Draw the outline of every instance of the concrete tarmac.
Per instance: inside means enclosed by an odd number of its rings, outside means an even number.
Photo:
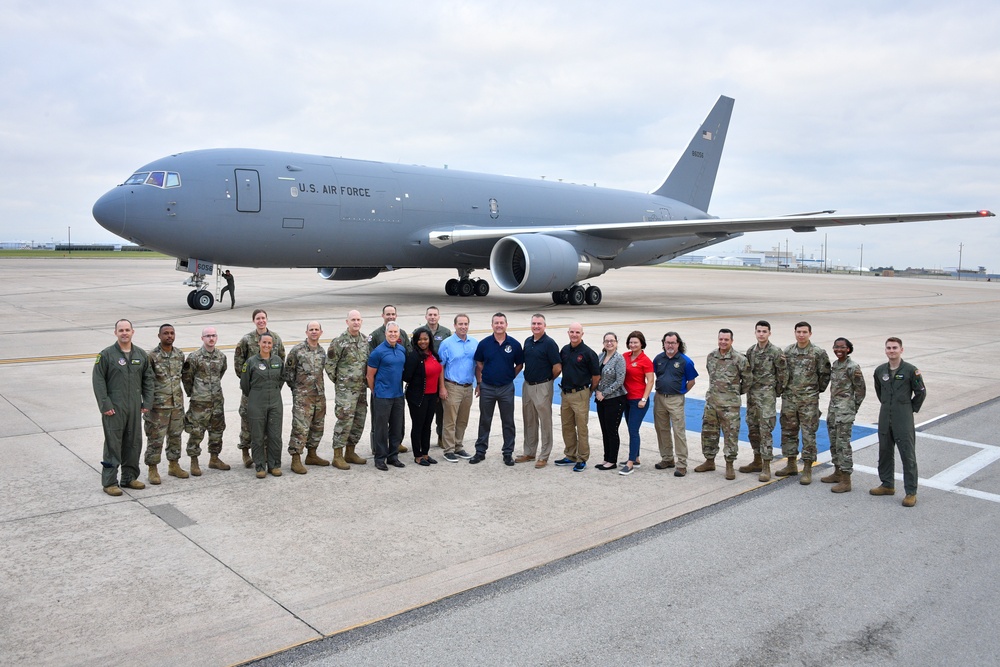
[[[0,357],[0,446],[12,465],[0,490],[0,615],[4,619],[0,648],[2,664],[95,664],[124,659],[137,664],[234,664],[342,632],[556,561],[715,505],[762,487],[751,474],[727,483],[720,472],[676,478],[649,465],[627,478],[609,473],[501,464],[498,419],[485,463],[413,466],[380,474],[370,463],[347,471],[312,467],[307,476],[286,475],[259,481],[241,466],[182,481],[167,476],[161,464],[162,485],[111,499],[100,491],[101,427],[90,379],[94,355],[113,341],[113,322],[121,316],[134,321],[137,345],[152,349],[160,323],[174,324],[179,347],[195,349],[202,326],[216,326],[227,353],[251,327],[252,308],[263,307],[286,344],[302,339],[307,321],[319,318],[327,341],[342,332],[347,310],[360,308],[367,332],[379,326],[382,304],[397,304],[403,328],[420,326],[425,306],[438,305],[447,324],[459,310],[470,314],[474,337],[488,336],[491,313],[505,311],[515,338],[526,338],[531,313],[544,312],[553,338],[562,346],[569,322],[582,321],[587,342],[597,349],[603,332],[642,330],[654,355],[665,330],[680,331],[700,372],[721,326],[735,330],[737,350],[751,346],[756,319],[771,321],[774,343],[789,345],[795,321],[810,320],[816,343],[829,350],[836,336],[849,336],[867,376],[883,361],[882,344],[888,334],[903,338],[906,359],[921,367],[929,390],[920,419],[935,419],[1000,396],[999,363],[990,355],[1000,309],[1000,285],[892,278],[782,274],[650,267],[614,272],[597,280],[606,297],[599,307],[553,306],[545,295],[511,295],[497,291],[485,298],[448,298],[442,293],[447,271],[402,271],[359,283],[322,282],[309,271],[236,269],[237,307],[192,312],[172,260],[9,260],[0,261],[5,290]],[[976,440],[948,436],[919,446],[920,463],[943,473],[932,496],[966,486],[992,504],[998,477],[975,465],[992,455],[995,429]],[[232,371],[224,380],[228,423],[222,458],[238,464],[238,382]],[[805,491],[834,505],[884,501],[901,511],[897,502],[853,493],[838,501],[816,483]],[[650,464],[658,459],[654,432],[649,424],[643,430],[643,458]],[[699,421],[688,420],[692,466],[700,461]],[[591,420],[591,465],[600,461],[600,433],[595,414]],[[857,423],[870,426],[878,414],[873,395],[862,407]],[[692,403],[704,396],[705,375],[691,393]],[[329,457],[332,409],[321,453]],[[685,576],[701,576],[697,563],[687,562]],[[465,444],[475,440],[476,407]],[[290,427],[290,396],[286,396],[285,435]],[[735,553],[733,562],[745,565],[749,555]],[[751,458],[744,442],[740,462]],[[554,455],[562,450],[557,428]]]

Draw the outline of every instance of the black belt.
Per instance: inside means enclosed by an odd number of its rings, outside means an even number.
[[[561,388],[562,392],[566,394],[570,394],[589,389],[589,387],[585,386],[583,387],[579,387],[567,389],[565,388]]]
[[[532,386],[552,382],[552,378],[551,378],[541,381],[529,381],[526,383]]]
[[[462,387],[471,387],[473,383],[459,383],[451,381],[446,379],[445,382],[448,383]]]

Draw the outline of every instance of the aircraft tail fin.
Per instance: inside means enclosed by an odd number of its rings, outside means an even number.
[[[706,213],[710,203],[734,104],[734,98],[721,96],[692,139],[687,149],[664,182],[653,194],[671,198],[688,204]]]

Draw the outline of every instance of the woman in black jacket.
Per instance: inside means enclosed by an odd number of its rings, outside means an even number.
[[[414,333],[412,339],[412,351],[408,353],[403,374],[403,380],[406,384],[405,395],[412,423],[411,434],[411,443],[416,463],[425,467],[438,462],[429,456],[431,428],[440,392],[444,385],[443,370],[438,356],[433,349],[431,333],[426,327],[420,327]]]

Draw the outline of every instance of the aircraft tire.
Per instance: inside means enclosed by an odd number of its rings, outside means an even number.
[[[487,280],[477,280],[474,284],[474,288],[475,296],[480,297],[484,297],[488,295],[490,291],[490,285]]]
[[[575,285],[569,289],[568,296],[568,304],[575,306],[579,306],[585,304],[586,296],[584,288],[578,285]]]
[[[445,286],[445,291],[448,296],[457,296],[459,293],[459,280],[454,278],[447,280]]]
[[[552,292],[552,299],[555,304],[560,305],[564,305],[568,303],[568,290],[558,290]]]
[[[195,304],[196,309],[201,310],[210,310],[214,304],[215,299],[212,293],[206,290],[202,290],[197,292],[193,300]]]
[[[475,292],[475,288],[472,282],[467,279],[459,281],[458,290],[458,295],[462,297],[467,297],[472,296]]]
[[[598,305],[602,300],[602,293],[599,287],[595,286],[589,286],[585,292],[585,300],[588,305]]]
[[[194,300],[198,290],[193,290],[189,292],[187,298],[187,302],[188,306],[192,309],[198,309],[197,305],[196,305]]]

